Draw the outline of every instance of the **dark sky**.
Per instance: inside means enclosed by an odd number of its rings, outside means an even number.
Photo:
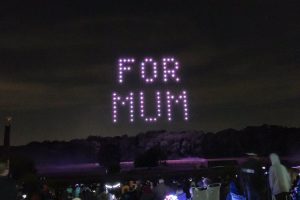
[[[250,125],[273,124],[291,126],[300,126],[300,21],[298,1],[218,0],[188,2],[175,0],[165,1],[124,1],[120,3],[113,1],[51,1],[29,0],[0,2],[0,118],[8,114],[14,117],[12,144],[24,144],[34,140],[68,140],[74,138],[84,138],[90,135],[119,135],[124,134],[133,135],[143,131],[160,129],[175,130],[194,130],[215,131],[226,128],[240,128]],[[172,123],[147,124],[138,122],[131,125],[124,122],[114,126],[111,116],[111,95],[113,91],[127,92],[132,89],[132,83],[120,88],[116,83],[116,61],[121,56],[132,56],[138,59],[149,56],[159,59],[165,55],[173,55],[178,58],[182,66],[180,74],[182,82],[179,88],[185,88],[189,93],[191,116],[190,122],[183,122],[180,116]],[[0,127],[3,131],[3,122]],[[144,85],[139,85],[142,90]]]

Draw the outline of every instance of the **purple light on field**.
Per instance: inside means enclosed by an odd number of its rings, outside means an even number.
[[[118,119],[118,104],[119,102],[121,106],[127,106],[125,105],[129,104],[129,121],[132,122],[134,121],[134,96],[133,92],[130,92],[128,96],[125,97],[125,98],[121,96],[116,93],[113,93],[112,97],[113,111],[113,122],[116,123]]]

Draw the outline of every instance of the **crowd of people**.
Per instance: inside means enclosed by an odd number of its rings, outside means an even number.
[[[167,180],[160,178],[156,181],[150,180],[140,181],[142,180],[132,181],[126,181],[122,183],[104,184],[99,183],[97,184],[91,184],[87,185],[83,184],[77,184],[68,186],[61,194],[61,199],[72,200],[113,200],[117,199],[124,200],[157,200],[172,199],[176,197],[176,200],[181,200],[192,199],[193,193],[193,188],[199,187],[203,188],[207,188],[211,182],[208,178],[203,177],[197,181],[191,178],[187,179],[177,180]]]
[[[260,159],[254,154],[249,157],[246,162],[242,164],[240,169],[239,178],[231,181],[229,185],[230,191],[227,196],[227,200],[234,200],[238,199],[243,200],[267,200],[271,199],[280,200],[300,200],[300,186],[299,175],[294,178],[291,177],[290,173],[284,165],[282,165],[278,156],[278,155],[273,153],[270,156],[271,167],[266,171],[266,167],[261,165]]]
[[[200,178],[193,178],[173,179],[160,177],[160,178],[151,180],[147,179],[143,180],[136,180],[107,183],[77,184],[65,186],[59,189],[52,189],[45,180],[40,185],[38,189],[33,190],[29,190],[23,187],[16,187],[15,183],[8,175],[8,162],[0,162],[0,195],[1,199],[8,200],[26,199],[31,200],[122,200],[204,200],[200,194],[209,189],[214,187],[213,192],[217,194],[217,200],[267,200],[271,199],[280,200],[300,200],[300,184],[299,175],[293,178],[287,168],[281,162],[277,154],[270,154],[270,161],[271,165],[268,169],[262,165],[259,158],[253,154],[241,165],[234,176],[213,178],[202,177]]]

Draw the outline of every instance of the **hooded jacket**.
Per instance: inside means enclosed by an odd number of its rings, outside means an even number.
[[[279,158],[277,154],[272,154],[271,153],[270,158],[272,165],[269,170],[269,182],[271,190],[273,195],[276,195],[285,192],[289,192],[289,191],[291,187],[291,179],[290,175],[287,170],[286,167],[281,164]]]

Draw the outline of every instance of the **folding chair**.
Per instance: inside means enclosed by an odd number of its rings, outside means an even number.
[[[207,188],[207,200],[220,200],[220,189],[221,185],[220,183],[216,183],[214,184],[210,184]]]
[[[207,189],[193,188],[193,200],[208,200]]]

